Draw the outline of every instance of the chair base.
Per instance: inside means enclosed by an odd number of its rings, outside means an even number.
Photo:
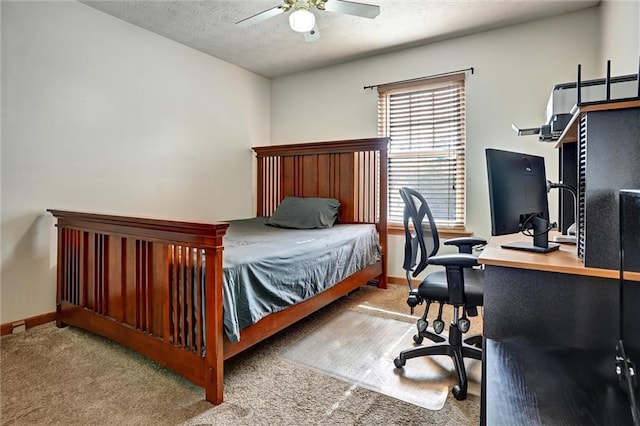
[[[440,343],[445,341],[446,339],[443,337],[437,334],[431,332],[427,330],[420,332],[413,337],[414,342],[419,345],[423,342],[424,338],[426,338],[430,340],[435,343]]]
[[[448,344],[440,344],[429,346],[424,346],[408,349],[401,352],[398,357],[394,359],[394,364],[396,368],[403,368],[408,359],[425,356],[440,355],[446,355],[452,358],[458,378],[458,385],[454,386],[452,390],[454,397],[458,400],[462,400],[466,399],[468,386],[468,381],[464,362],[464,358],[469,358],[482,360],[482,351],[479,347],[482,343],[482,336],[473,336],[463,341],[461,332],[456,324],[451,324],[449,331],[449,340]]]

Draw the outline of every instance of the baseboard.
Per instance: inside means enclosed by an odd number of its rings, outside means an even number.
[[[406,277],[390,276],[388,276],[388,283],[395,284],[403,285],[407,285],[407,281]],[[412,278],[413,285],[418,286],[421,282],[421,280],[413,279]]]
[[[13,321],[10,323],[0,325],[0,335],[2,336],[12,334],[16,328],[24,327],[24,330],[56,320],[56,312],[50,312],[21,320]]]

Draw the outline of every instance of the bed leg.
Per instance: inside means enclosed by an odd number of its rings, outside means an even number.
[[[366,283],[369,285],[375,286],[382,289],[386,289],[387,287],[387,282],[386,278],[382,279],[383,278],[378,278],[370,280]]]
[[[384,279],[379,281],[378,286],[379,288],[383,289],[387,289],[388,287],[388,283],[386,278]]]
[[[215,405],[220,405],[223,401],[223,374],[217,374],[216,369],[209,367],[208,372],[208,378],[207,383],[205,387],[205,399],[209,402]]]
[[[59,328],[64,328],[68,326],[69,325],[63,322],[59,319],[61,311],[61,306],[59,302],[56,306],[56,315],[57,313],[56,322],[56,327]]]
[[[205,393],[206,400],[216,405],[221,404],[223,400],[224,374],[223,317],[223,280],[222,245],[213,249],[209,248],[205,249],[206,257],[206,280],[205,297],[206,301],[205,322],[206,345],[205,362],[206,374]]]

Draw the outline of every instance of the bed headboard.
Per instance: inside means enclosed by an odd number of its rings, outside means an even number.
[[[338,222],[347,223],[375,223],[378,231],[382,257],[382,272],[378,284],[382,288],[387,288],[387,268],[386,263],[387,241],[387,172],[388,166],[387,159],[388,138],[363,139],[254,147],[257,158],[257,216],[270,216],[285,196],[336,198],[341,203]]]
[[[327,197],[339,199],[341,205],[338,221],[351,223],[356,222],[377,223],[386,229],[387,215],[387,154],[388,138],[363,139],[254,147],[257,157],[257,216],[270,216],[285,196],[314,197]]]

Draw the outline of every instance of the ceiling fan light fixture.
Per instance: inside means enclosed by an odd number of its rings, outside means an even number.
[[[290,14],[289,19],[290,26],[293,31],[305,33],[310,31],[314,28],[315,24],[315,16],[308,10],[304,8],[299,8]]]

